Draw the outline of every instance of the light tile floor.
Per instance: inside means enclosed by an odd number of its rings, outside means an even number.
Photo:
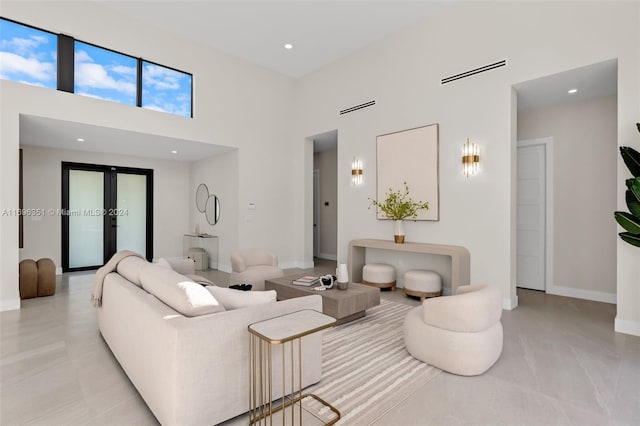
[[[503,355],[488,372],[479,377],[463,377],[442,373],[395,408],[377,420],[374,425],[454,425],[463,424],[486,425],[640,425],[640,338],[613,332],[615,306],[606,304],[548,295],[536,291],[518,290],[520,307],[512,311],[504,311],[502,319],[505,337]],[[113,357],[98,331],[95,311],[88,301],[94,273],[81,272],[59,276],[56,296],[24,300],[20,311],[0,312],[0,425],[156,425],[156,421]],[[383,292],[383,298],[417,306],[419,301],[405,298],[400,291]],[[212,270],[206,274],[219,285],[228,285],[228,274]],[[328,273],[335,269],[335,262],[318,261],[315,273]],[[242,416],[224,423],[230,425],[247,423],[246,417]],[[287,272],[312,273],[308,270],[291,270]]]

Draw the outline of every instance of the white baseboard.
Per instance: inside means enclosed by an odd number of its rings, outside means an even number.
[[[337,254],[330,254],[324,253],[320,253],[315,257],[322,259],[337,261]]]
[[[218,270],[227,273],[231,273],[232,271],[232,269],[231,265],[218,263]]]
[[[58,275],[62,275],[63,272],[62,267],[56,267],[55,274]]]
[[[600,302],[615,304],[617,303],[617,298],[615,293],[610,293],[566,287],[554,286],[547,286],[546,292],[550,294],[575,298]]]
[[[21,303],[19,298],[15,298],[17,299],[4,300],[0,301],[0,311],[4,311],[19,310],[21,307]]]
[[[314,262],[312,261],[281,261],[278,266],[282,269],[290,269],[294,268],[309,269],[314,267]]]
[[[616,332],[637,336],[640,336],[640,322],[625,320],[617,318],[615,320],[615,326],[614,328]]]
[[[505,297],[503,298],[503,302],[502,306],[503,310],[511,310],[515,309],[518,305],[518,299],[517,295],[512,297],[514,298]]]

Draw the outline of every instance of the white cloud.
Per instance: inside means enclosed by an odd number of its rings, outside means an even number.
[[[115,73],[126,76],[134,76],[134,78],[137,74],[137,70],[136,67],[129,67],[122,65],[117,65],[109,68],[109,70],[114,72]]]
[[[113,90],[131,95],[136,93],[136,87],[135,82],[130,82],[123,80],[117,80],[110,76],[106,70],[102,65],[91,63],[76,63],[75,80],[77,86],[88,88],[105,89]]]
[[[76,52],[75,50],[74,58],[76,65],[79,63],[84,63],[88,62],[93,63],[94,61],[85,50],[78,50]]]
[[[177,71],[151,64],[147,64],[144,68],[143,77],[143,84],[154,88],[158,90],[176,90],[180,88],[180,80],[187,77],[185,74]]]
[[[11,52],[0,51],[0,69],[4,77],[17,74],[25,74],[30,77],[37,80],[42,81],[50,80],[55,77],[56,71],[53,63],[47,62],[42,62],[34,58],[29,59]]]
[[[15,37],[10,40],[2,40],[1,47],[3,50],[7,50],[18,55],[23,56],[32,55],[34,50],[43,45],[48,43],[47,37],[36,35],[34,35],[28,38],[21,38]]]

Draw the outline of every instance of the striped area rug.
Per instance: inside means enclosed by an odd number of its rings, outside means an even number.
[[[407,312],[414,307],[383,300],[380,305],[368,310],[364,318],[326,330],[323,335],[323,374],[320,383],[304,391],[313,393],[331,404],[341,412],[341,419],[337,424],[342,426],[359,425],[368,425],[383,415],[437,375],[441,370],[412,358],[404,347],[402,326]],[[304,404],[310,411],[315,412],[326,419],[333,416],[329,410],[322,410],[313,399],[307,398]]]

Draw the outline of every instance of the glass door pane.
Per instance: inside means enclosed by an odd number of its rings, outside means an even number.
[[[116,235],[117,247],[117,251],[124,250],[129,250],[140,254],[146,257],[146,248],[147,208],[146,204],[147,198],[147,177],[143,175],[123,173],[117,173],[117,207],[115,211],[109,213],[116,214],[117,231]]]
[[[69,218],[69,268],[78,268],[102,265],[104,257],[104,218],[103,214],[104,202],[104,173],[95,171],[69,170]]]

